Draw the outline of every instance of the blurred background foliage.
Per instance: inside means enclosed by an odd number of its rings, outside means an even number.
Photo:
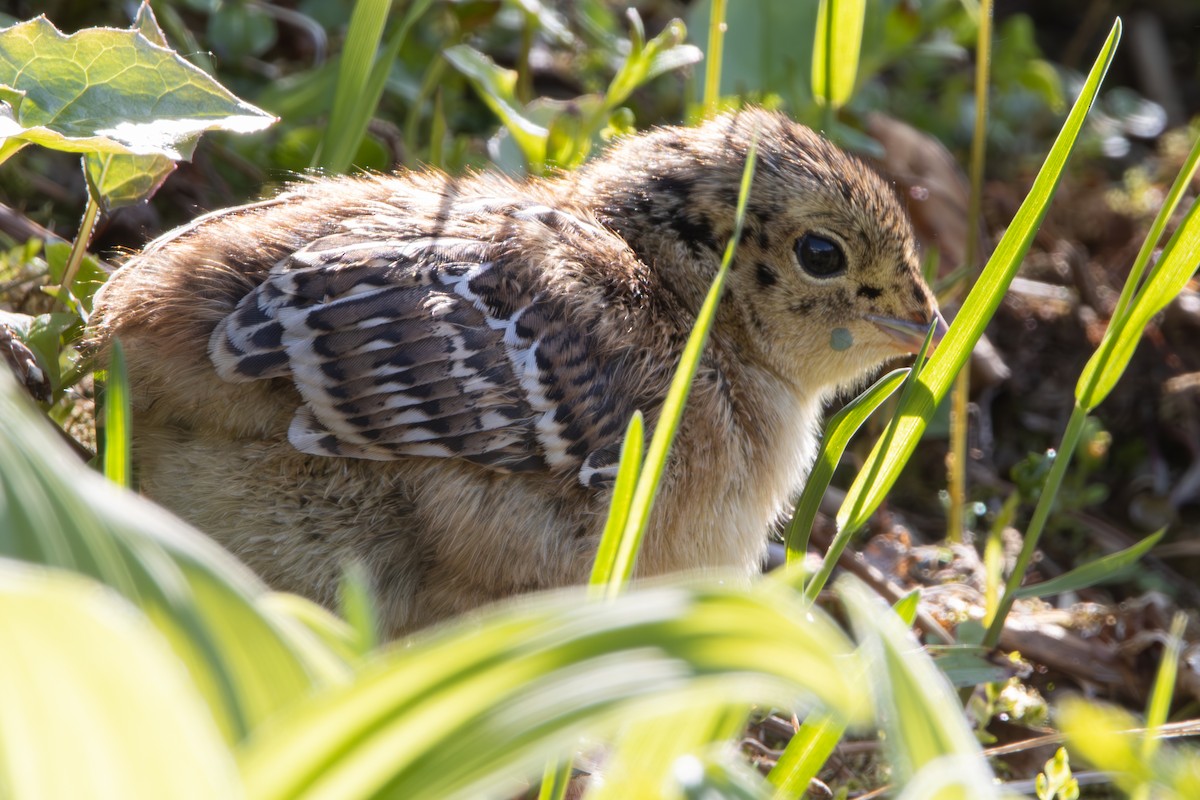
[[[537,0],[457,0],[434,3],[417,17],[386,77],[382,98],[352,163],[374,171],[432,163],[452,171],[498,164],[514,173],[528,167],[508,134],[496,135],[496,115],[459,63],[449,63],[446,49],[465,44],[501,69],[516,70],[511,96],[537,121],[587,110],[589,99],[605,92],[629,52],[632,27],[623,4],[590,0],[546,4]],[[237,95],[282,118],[264,136],[206,136],[191,165],[185,165],[152,204],[124,210],[103,220],[94,249],[107,254],[130,248],[201,211],[239,203],[310,169],[333,105],[339,60],[352,4],[304,0],[271,3],[254,0],[162,0],[151,4],[172,45],[198,66],[213,73]],[[867,115],[882,111],[936,137],[964,164],[972,127],[972,46],[978,25],[978,10],[970,0],[869,0],[857,90],[829,134],[851,148],[878,156],[882,146],[866,134]],[[997,7],[988,139],[990,172],[1010,176],[1035,166],[1080,80],[1080,61],[1095,49],[1113,15],[1143,4],[1112,2],[1095,4],[1072,26],[1063,17],[1075,2],[999,3]],[[785,109],[804,123],[820,124],[820,110],[810,90],[811,37],[798,34],[815,25],[816,3],[765,0],[732,4],[728,11],[721,95]],[[1170,102],[1150,102],[1135,64],[1119,62],[1081,144],[1085,152],[1104,154],[1114,175],[1145,153],[1168,123],[1179,124],[1183,108],[1196,108],[1196,63],[1184,64],[1183,33],[1200,20],[1200,11],[1188,2],[1158,2],[1153,16],[1170,46],[1165,56],[1183,94]],[[0,196],[52,230],[72,231],[85,193],[70,156],[29,147],[0,174]],[[686,68],[669,70],[620,101],[629,113],[597,126],[594,137],[694,116],[702,70]],[[76,0],[16,1],[0,6],[0,26],[42,13],[64,32],[95,25],[128,26],[133,4],[98,4]],[[710,4],[663,1],[636,3],[648,39],[660,34],[676,18],[684,20],[696,46],[703,49]],[[385,38],[401,24],[404,14],[392,13]]]

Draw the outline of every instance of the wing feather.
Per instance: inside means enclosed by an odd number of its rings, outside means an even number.
[[[218,376],[231,382],[290,377],[304,399],[289,428],[289,440],[300,451],[318,455],[383,460],[411,457],[460,458],[500,471],[573,471],[585,487],[611,484],[622,433],[633,403],[613,389],[612,373],[621,365],[603,362],[587,326],[565,299],[549,291],[545,276],[505,255],[499,243],[460,237],[383,240],[359,232],[321,238],[279,262],[214,330],[208,349]],[[537,207],[538,213],[516,211],[517,220],[549,217],[561,228],[565,215]]]

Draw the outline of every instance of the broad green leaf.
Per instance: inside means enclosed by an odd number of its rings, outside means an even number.
[[[86,153],[83,158],[85,177],[92,197],[97,198],[106,211],[140,202],[154,195],[177,166],[175,161],[162,155],[127,155],[112,153]]]
[[[819,0],[811,73],[813,95],[820,103],[840,107],[850,99],[855,85],[865,17],[866,0]]]
[[[270,613],[259,601],[266,589],[238,562],[207,538],[153,504],[110,483],[80,463],[23,397],[8,372],[0,369],[0,481],[0,556],[73,570],[111,586],[141,608],[169,642],[208,701],[221,730],[232,743],[245,736],[253,727],[316,687],[345,679],[347,666],[294,619]]]
[[[855,579],[841,579],[836,587],[848,614],[866,660],[867,678],[891,758],[890,763],[901,785],[915,778],[927,767],[953,759],[956,765],[950,774],[983,777],[980,785],[988,786],[989,769],[952,688],[897,616],[889,611],[876,595]],[[965,791],[956,777],[943,783],[940,778],[938,791],[919,796],[933,800],[982,800],[1000,795],[993,787],[977,795]]]
[[[106,212],[121,206],[134,204],[154,195],[176,167],[176,161],[162,155],[126,155],[110,153],[86,153],[83,160],[85,177],[92,197],[97,198]],[[166,37],[160,27],[148,2],[143,2],[136,15],[132,27],[151,43],[168,49]]]
[[[858,530],[884,498],[913,451],[936,407],[945,396],[995,311],[1029,248],[1061,178],[1068,159],[1115,51],[1121,32],[1121,22],[1117,19],[1034,183],[980,277],[960,309],[951,328],[917,380],[912,393],[902,401],[897,412],[898,429],[887,447],[878,442],[848,493],[838,516],[839,529]]]
[[[0,106],[0,139],[34,142],[57,150],[163,156],[173,160],[190,158],[197,134],[211,130],[250,132],[261,130],[275,119],[232,95],[213,79],[169,50],[150,41],[137,30],[87,29],[68,36],[58,31],[44,16],[0,30],[0,99],[8,105]]]
[[[336,797],[342,800],[384,796],[434,800],[504,792],[507,780],[539,774],[546,759],[558,756],[582,734],[610,732],[617,723],[719,701],[729,705],[757,702],[789,706],[803,695],[817,698],[829,712],[851,720],[862,716],[862,693],[852,680],[858,673],[850,643],[823,613],[804,604],[798,594],[782,586],[764,583],[749,591],[713,584],[643,588],[605,603],[588,602],[583,591],[526,597],[380,655],[350,686],[335,688],[292,708],[250,741],[240,760],[249,796],[262,800]]]
[[[38,366],[43,370],[50,385],[52,394],[57,395],[63,388],[62,372],[59,354],[61,349],[60,342],[63,333],[80,323],[74,314],[63,312],[47,313],[35,317],[0,310],[0,323],[17,335],[35,356]]]
[[[526,158],[531,173],[540,175],[546,160],[546,145],[549,134],[548,129],[527,117],[521,108],[516,96],[517,72],[497,66],[491,59],[468,45],[461,44],[443,50],[443,55],[452,66],[465,76],[489,108],[495,113],[519,147]]]
[[[894,393],[909,373],[909,369],[903,368],[891,372],[883,376],[864,392],[837,412],[828,422],[820,449],[785,534],[788,564],[795,564],[803,561],[812,527],[822,499],[848,443],[860,427],[881,404]],[[836,561],[841,550],[831,546],[828,557]]]
[[[84,312],[85,321],[92,308],[94,295],[107,280],[109,273],[94,256],[84,254],[69,288],[71,293],[79,302]],[[72,244],[65,241],[52,241],[45,244],[44,251],[50,277],[56,282],[60,283],[65,279],[68,265],[72,251]]]
[[[104,449],[103,464],[105,477],[124,488],[132,488],[131,455],[131,410],[130,389],[123,348],[119,341],[114,341],[106,372],[104,392]]]
[[[1117,573],[1135,564],[1151,549],[1159,542],[1165,533],[1164,528],[1130,547],[1097,559],[1067,572],[1055,578],[1039,583],[1021,587],[1014,592],[1015,598],[1043,597],[1077,590],[1095,585],[1113,577]]]
[[[155,628],[115,592],[75,575],[0,558],[0,636],[5,654],[0,660],[0,796],[16,798],[70,798],[105,797],[150,800],[162,798],[206,800],[243,797],[234,761],[195,685]]]

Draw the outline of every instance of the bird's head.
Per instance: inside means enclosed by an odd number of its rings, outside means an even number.
[[[917,352],[931,324],[945,331],[934,297],[921,276],[918,251],[910,223],[893,190],[870,168],[809,129],[773,112],[749,110],[717,118],[694,128],[667,128],[623,140],[584,172],[587,196],[598,198],[594,210],[604,223],[618,232],[692,313],[699,307],[733,231],[741,176],[752,142],[757,141],[756,167],[741,234],[718,323],[762,363],[784,377],[825,388],[852,385],[892,356]]]

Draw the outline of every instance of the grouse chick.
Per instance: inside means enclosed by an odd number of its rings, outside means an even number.
[[[750,109],[689,128],[668,127],[621,139],[588,167],[556,178],[518,182],[489,173],[454,178],[433,170],[303,182],[268,200],[207,215],[151,243],[114,275],[96,299],[97,338],[122,339],[134,395],[134,444],[141,490],[222,542],[274,586],[332,604],[344,562],[357,559],[368,567],[389,634],[395,635],[509,594],[585,581],[605,519],[623,433],[635,409],[653,426],[680,353],[733,230],[739,183],[752,139],[759,145],[744,232],[658,496],[637,569],[643,575],[698,568],[758,569],[769,527],[806,477],[823,403],[900,353],[914,352],[931,324],[945,327],[920,273],[913,234],[894,193],[871,169],[783,115]]]

